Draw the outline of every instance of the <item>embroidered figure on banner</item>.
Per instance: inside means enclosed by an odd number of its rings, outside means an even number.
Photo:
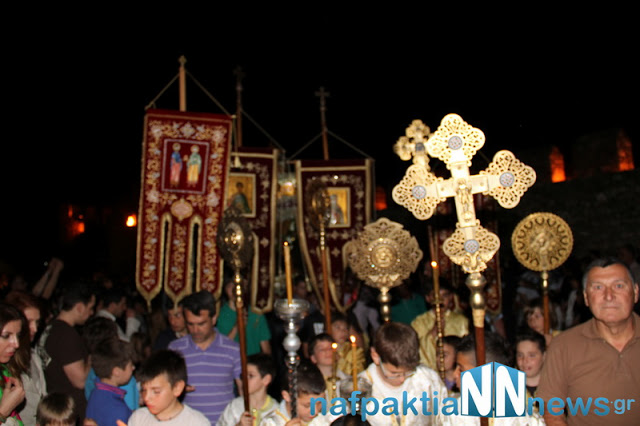
[[[170,186],[173,188],[177,188],[180,184],[180,180],[183,163],[180,153],[180,143],[173,143],[173,151],[171,155],[170,166]]]
[[[202,159],[199,153],[199,147],[196,145],[191,145],[191,154],[187,162],[187,185],[190,187],[196,187],[198,184],[200,178],[200,174],[202,166]]]

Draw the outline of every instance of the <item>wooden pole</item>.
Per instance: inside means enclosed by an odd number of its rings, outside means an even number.
[[[548,294],[548,279],[549,275],[547,271],[543,271],[541,274],[542,282],[543,305],[544,327],[544,334],[551,333],[550,318],[549,296]]]
[[[329,285],[328,268],[326,255],[325,232],[325,225],[321,220],[320,225],[320,251],[322,268],[323,280],[323,293],[324,305],[325,327],[325,331],[330,334],[332,330],[331,323],[331,310],[329,290]]]
[[[442,302],[439,293],[439,266],[437,256],[437,249],[438,247],[436,238],[433,235],[431,226],[428,226],[428,233],[430,254],[431,260],[434,298],[435,320],[437,336],[436,343],[436,351],[438,359],[437,367],[440,375],[443,381],[445,378],[444,353],[443,341],[444,333],[444,328],[442,318],[443,313],[441,306]]]
[[[329,93],[325,91],[324,87],[320,87],[319,91],[314,94],[320,98],[321,127],[323,146],[323,157],[325,161],[329,159],[328,139],[325,113],[326,109],[326,104],[325,100],[329,95]]]
[[[245,75],[241,67],[237,66],[233,73],[236,75],[236,106],[236,138],[237,148],[242,147],[243,143],[242,132],[242,114],[243,110],[242,105],[242,90],[243,92],[242,80]]]
[[[236,296],[236,302],[237,328],[239,339],[242,376],[242,394],[244,402],[245,411],[251,411],[249,400],[249,396],[247,370],[247,360],[246,337],[246,328],[244,314],[244,304],[242,294],[241,276],[237,270],[235,274]]]
[[[186,74],[185,67],[186,59],[183,55],[179,59],[180,64],[179,73],[179,110],[183,112],[187,111],[186,100]]]

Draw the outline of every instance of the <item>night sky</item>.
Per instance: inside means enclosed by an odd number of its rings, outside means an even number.
[[[520,150],[536,144],[567,146],[585,134],[620,126],[637,142],[638,88],[637,41],[619,20],[609,28],[587,22],[568,31],[562,21],[503,24],[486,35],[487,23],[463,34],[457,26],[435,25],[436,17],[424,17],[425,24],[409,21],[412,11],[402,11],[402,20],[382,21],[383,12],[373,20],[357,14],[343,15],[319,13],[313,16],[245,21],[235,14],[177,24],[166,19],[161,23],[147,16],[139,21],[98,23],[49,23],[46,28],[37,28],[38,37],[11,44],[5,48],[6,88],[4,103],[11,111],[5,123],[11,137],[3,140],[2,182],[4,188],[0,259],[46,258],[49,247],[55,247],[55,217],[58,204],[68,202],[102,206],[125,205],[137,210],[144,109],[178,73],[180,55],[186,56],[188,76],[187,103],[188,111],[223,113],[210,96],[231,113],[236,113],[235,68],[240,65],[246,75],[243,81],[243,110],[260,125],[259,129],[244,117],[244,145],[266,147],[270,138],[290,156],[320,133],[319,99],[313,94],[322,86],[329,92],[326,115],[329,130],[375,159],[377,184],[392,187],[402,176],[407,165],[396,157],[391,148],[414,118],[423,120],[434,132],[444,115],[454,112],[485,133],[487,141],[481,153],[489,160],[498,149]],[[179,109],[177,80],[154,104],[160,109]],[[330,136],[330,155],[335,158],[362,157]],[[322,158],[320,138],[296,158]],[[176,20],[186,17],[178,12]]]

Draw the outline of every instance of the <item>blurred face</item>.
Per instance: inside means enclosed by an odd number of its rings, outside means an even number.
[[[311,359],[315,364],[325,366],[332,365],[333,359],[333,353],[332,342],[328,341],[320,341],[315,345],[313,354],[311,355]]]
[[[516,360],[518,369],[526,373],[527,378],[535,378],[539,376],[545,356],[541,351],[537,343],[526,340],[518,343],[516,350]]]
[[[118,303],[114,304],[114,307],[112,312],[115,317],[119,318],[123,315],[127,308],[126,299],[126,297],[122,297],[122,298]]]
[[[0,334],[0,363],[7,363],[15,353],[19,346],[19,337],[23,323],[19,320],[15,320],[7,323],[3,328]]]
[[[456,384],[459,389],[461,388],[461,374],[465,371],[469,370],[476,367],[475,353],[471,352],[458,352],[456,355],[456,368],[454,373],[454,377]]]
[[[215,332],[214,327],[218,316],[210,317],[208,310],[201,310],[197,316],[187,309],[184,312],[185,320],[187,327],[189,333],[196,344],[203,343],[213,339]]]
[[[131,360],[123,369],[119,367],[115,367],[115,375],[118,386],[122,386],[128,383],[132,376],[133,372],[135,368],[133,362]]]
[[[591,310],[596,319],[606,324],[614,325],[630,321],[634,305],[638,298],[638,286],[634,284],[626,269],[621,265],[615,264],[603,268],[599,267],[595,267],[588,273],[586,285],[584,292],[585,303]]]
[[[347,341],[349,337],[349,331],[346,322],[342,321],[333,322],[331,326],[332,330],[331,334],[334,340],[339,344]]]
[[[162,374],[151,380],[142,384],[141,396],[146,406],[153,415],[160,419],[167,419],[176,407],[176,404],[180,404],[178,398],[184,388],[184,382],[181,381],[172,387],[166,374]]]
[[[448,344],[443,344],[444,359],[444,363],[445,371],[449,371],[455,369],[456,359],[456,353],[455,348]]]
[[[541,334],[546,334],[544,331],[544,316],[540,308],[536,306],[527,318],[527,323],[530,328]]]
[[[91,300],[88,304],[78,303],[80,316],[78,324],[81,325],[85,323],[93,314],[94,312],[95,300],[95,296],[91,296]]]
[[[172,330],[177,333],[183,333],[186,328],[185,321],[183,313],[183,307],[177,307],[168,311],[168,321]]]
[[[41,317],[41,314],[39,309],[32,307],[26,307],[23,312],[28,322],[31,342],[33,342],[38,329]]]
[[[321,407],[321,402],[316,400],[315,407],[315,413],[312,417],[311,412],[311,398],[315,398],[317,399],[326,397],[324,393],[322,394],[299,394],[297,400],[296,398],[297,415],[303,422],[307,423],[309,422],[320,413]]]
[[[256,392],[266,388],[269,384],[271,380],[271,375],[266,375],[262,377],[256,365],[251,364],[247,364],[248,390],[249,394],[255,394]]]

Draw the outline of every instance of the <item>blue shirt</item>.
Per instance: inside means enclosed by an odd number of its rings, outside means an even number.
[[[95,383],[95,387],[87,404],[86,417],[94,420],[100,426],[112,426],[116,425],[116,421],[120,420],[126,423],[133,412],[124,401],[126,391],[117,387],[109,385],[99,380]]]
[[[134,410],[140,407],[138,383],[132,374],[131,380],[125,385],[119,387],[126,392],[124,399],[125,402],[130,409]],[[95,385],[98,379],[92,367],[85,383],[84,393],[87,400],[89,400],[92,392],[95,388]]]

